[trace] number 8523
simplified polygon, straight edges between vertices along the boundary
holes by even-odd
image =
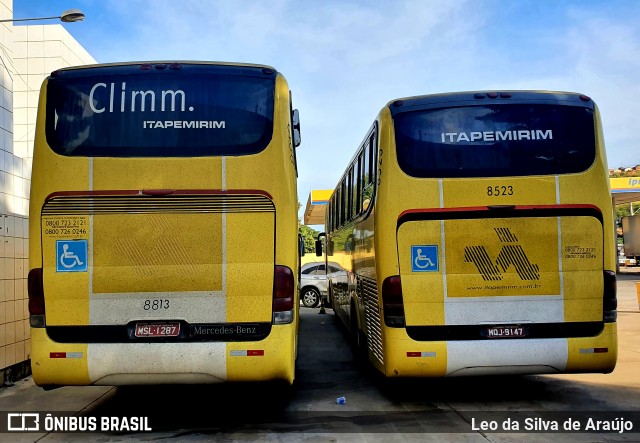
[[[510,196],[514,194],[513,187],[511,186],[488,186],[487,189],[487,195],[490,196]]]

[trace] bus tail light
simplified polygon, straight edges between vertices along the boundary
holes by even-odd
[[[614,323],[617,319],[617,285],[615,272],[606,270],[605,269],[603,283],[604,281],[603,300],[603,319],[605,323]]]
[[[43,275],[42,268],[34,268],[29,271],[28,278],[28,305],[30,316],[30,325],[33,327],[45,327],[45,306],[43,286]]]
[[[386,326],[391,327],[405,327],[405,322],[402,291],[400,276],[392,276],[387,278],[383,281],[382,288],[382,296],[384,320]]]
[[[294,275],[290,268],[277,265],[274,269],[273,302],[273,324],[287,324],[293,322],[294,294]]]

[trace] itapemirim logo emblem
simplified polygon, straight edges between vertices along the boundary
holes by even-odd
[[[511,232],[509,228],[493,228],[500,242],[504,244],[496,259],[492,260],[484,246],[466,246],[464,254],[465,263],[474,263],[484,281],[499,281],[503,279],[503,274],[513,265],[519,277],[523,280],[540,280],[539,266],[530,262],[528,257],[522,247],[518,242],[516,235]]]

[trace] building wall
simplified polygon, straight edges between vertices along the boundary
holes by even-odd
[[[11,213],[9,206],[13,203],[11,197],[17,184],[15,177],[24,177],[23,163],[13,153],[13,73],[11,68],[13,56],[13,25],[9,22],[0,24],[0,54],[1,58],[0,77],[0,369],[10,366],[27,358],[25,334],[29,332],[28,327],[24,287],[24,262],[22,257],[24,253],[24,218]],[[13,2],[9,0],[0,0],[0,19],[8,19],[13,17]],[[20,240],[18,248],[20,258],[16,258],[16,239]],[[18,236],[15,228],[17,219],[20,232]],[[16,280],[16,263],[18,267],[18,277]],[[16,289],[19,295],[16,301]]]
[[[33,155],[33,144],[39,91],[43,81],[51,72],[64,67],[97,63],[95,59],[74,39],[62,25],[58,24],[51,25],[14,26],[14,42],[15,54],[13,59],[17,74],[14,78],[13,84],[14,104],[14,151],[16,155],[26,159],[30,162]]]
[[[23,26],[9,22],[0,24],[0,238],[0,370],[26,363],[30,357],[30,338],[27,286],[28,262],[28,205],[35,125],[39,90],[44,79],[54,70],[73,65],[91,64],[96,62],[60,24]],[[0,0],[0,19],[13,18],[13,0]]]

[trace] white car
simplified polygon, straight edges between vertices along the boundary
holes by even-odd
[[[320,303],[322,297],[326,297],[328,288],[326,266],[324,262],[312,262],[301,266],[300,298],[304,306],[312,308],[317,307]],[[336,272],[340,268],[329,263],[329,272]]]

